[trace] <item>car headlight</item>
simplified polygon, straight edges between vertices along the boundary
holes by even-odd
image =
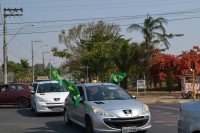
[[[38,98],[37,96],[36,101],[41,102],[47,103],[47,101],[39,97]]]
[[[149,113],[149,109],[147,105],[145,104],[143,104],[142,114],[141,112],[142,115]]]
[[[92,107],[93,112],[101,116],[108,117],[115,117],[113,115],[108,112],[98,108],[94,107]]]

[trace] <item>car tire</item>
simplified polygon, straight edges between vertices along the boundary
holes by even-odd
[[[31,110],[34,111],[33,105],[31,103]]]
[[[188,99],[192,98],[192,91],[190,91],[186,94],[182,94],[182,96],[184,99]]]
[[[182,94],[183,99],[189,99],[189,95],[187,94]]]
[[[37,110],[36,106],[35,104],[35,109],[34,110],[35,116],[38,116],[39,114]]]
[[[69,117],[68,113],[66,109],[64,109],[64,121],[66,125],[71,126],[72,124],[72,122]]]
[[[196,98],[199,99],[200,99],[200,94],[196,94]]]
[[[91,119],[88,115],[85,120],[86,122],[86,133],[94,133],[93,126]]]
[[[21,108],[27,108],[29,105],[29,103],[27,99],[25,98],[20,98],[18,101],[18,106]]]

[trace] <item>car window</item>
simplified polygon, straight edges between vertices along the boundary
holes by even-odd
[[[14,85],[10,85],[9,91],[17,91],[17,87]]]
[[[17,85],[17,91],[21,91],[20,92],[25,90],[23,86],[19,85]]]
[[[16,91],[21,92],[25,90],[23,87],[24,86],[18,85],[10,85],[9,91]]]
[[[88,86],[86,89],[88,100],[88,101],[105,100],[123,100],[132,99],[131,95],[126,92],[125,90],[120,87],[116,85],[99,85],[97,86]]]
[[[5,85],[1,85],[0,88],[0,92],[6,92],[8,87]]]
[[[34,87],[30,85],[27,87],[32,91],[34,91]]]
[[[61,86],[57,83],[46,83],[44,84],[39,84],[38,87],[37,93],[41,93],[56,92],[66,92],[67,90],[62,84]]]

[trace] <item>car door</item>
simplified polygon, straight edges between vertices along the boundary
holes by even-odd
[[[77,106],[77,107],[70,106],[71,111],[71,115],[73,118],[75,120],[82,125],[86,124],[85,123],[85,119],[84,116],[85,118],[84,103],[79,103]],[[80,93],[80,98],[81,96],[84,100],[85,98],[84,87],[80,86],[78,86],[78,89]]]
[[[24,91],[25,91],[24,87],[22,85],[14,84],[10,84],[9,90],[8,94],[9,92],[10,99],[10,103],[17,103],[19,98],[20,97],[24,95]]]
[[[31,93],[31,104],[34,109],[35,109],[35,100],[36,96],[34,95],[36,95],[38,83],[33,83],[32,87],[33,85],[33,91]]]
[[[7,98],[6,89],[6,85],[0,85],[0,104],[5,104],[7,99],[6,96]]]

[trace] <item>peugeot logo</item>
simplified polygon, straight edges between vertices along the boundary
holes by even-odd
[[[59,101],[61,99],[59,98],[54,98],[55,101]]]
[[[132,113],[132,111],[130,110],[123,110],[124,114],[127,115],[131,115]]]

